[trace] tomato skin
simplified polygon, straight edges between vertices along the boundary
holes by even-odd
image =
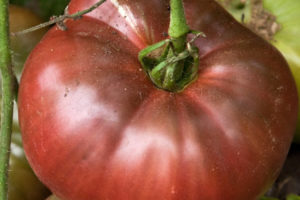
[[[118,11],[123,10],[129,18],[136,18],[136,26],[129,27],[123,35],[117,27],[125,27],[123,18],[116,15],[112,7],[116,1],[110,1],[79,21],[67,21],[68,30],[64,32],[54,28],[50,30],[28,59],[21,81],[19,92],[19,116],[25,151],[31,165],[38,176],[59,198],[70,200],[94,199],[133,200],[241,200],[254,200],[275,180],[281,168],[292,139],[297,117],[297,94],[294,81],[286,63],[277,50],[236,22],[220,7],[214,1],[200,0],[184,0],[189,25],[194,29],[203,31],[208,37],[197,40],[201,61],[198,79],[180,93],[171,93],[156,88],[141,69],[137,56],[140,49],[163,38],[168,26],[168,17],[161,18],[157,22],[157,16],[168,16],[168,0],[139,1],[119,1]],[[70,13],[86,8],[97,1],[72,0],[69,9]],[[143,17],[137,17],[138,13],[144,13]],[[97,13],[102,13],[102,20]],[[118,26],[110,25],[119,22]]]

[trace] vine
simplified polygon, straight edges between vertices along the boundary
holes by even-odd
[[[88,13],[92,11],[98,7],[106,1],[107,0],[101,0],[99,1],[90,7],[88,9],[77,12],[73,14],[69,14],[68,11],[67,13],[68,7],[65,9],[65,13],[62,15],[58,16],[54,16],[47,22],[32,27],[28,29],[23,30],[15,33],[12,33],[12,35],[20,35],[29,33],[43,28],[54,24],[57,24],[60,29],[65,30],[67,29],[64,22],[66,21],[64,20],[71,19],[76,20],[81,18],[83,15]]]
[[[8,0],[0,0],[0,67],[2,79],[2,92],[3,96],[2,100],[0,137],[0,200],[7,200],[7,191],[8,187],[7,183],[8,177],[8,169],[10,152],[10,148],[12,128],[13,105],[14,95],[14,77],[12,69],[11,57],[9,43],[8,3]]]

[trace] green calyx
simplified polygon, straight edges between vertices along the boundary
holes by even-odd
[[[174,92],[179,92],[183,90],[189,83],[196,79],[198,70],[199,63],[198,48],[192,45],[193,40],[186,43],[186,48],[182,51],[177,54],[173,44],[173,39],[167,39],[152,45],[140,51],[139,56],[139,60],[141,63],[144,70],[147,74],[151,80],[158,88],[163,89],[167,91]],[[193,38],[196,38],[204,34],[199,33]]]
[[[139,56],[139,60],[144,70],[157,88],[172,92],[180,92],[191,82],[196,79],[198,72],[199,61],[198,48],[192,44],[199,36],[204,36],[203,32],[193,31],[190,30],[186,22],[182,0],[170,0],[171,15],[170,16],[170,24],[168,32],[170,38],[151,45],[140,51]],[[194,38],[188,42],[187,39],[188,34],[193,34]]]

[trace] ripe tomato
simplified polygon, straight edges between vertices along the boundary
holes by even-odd
[[[268,188],[276,178],[281,168],[293,137],[297,116],[297,93],[295,84],[286,62],[277,50],[238,23],[215,2],[206,0],[185,0],[184,4],[189,25],[192,29],[202,31],[208,36],[195,41],[199,49],[200,62],[198,79],[181,92],[173,93],[156,88],[141,69],[137,56],[141,49],[166,37],[169,21],[169,0],[138,0],[134,1],[120,0],[110,0],[78,21],[70,21],[66,23],[68,30],[63,32],[56,27],[50,30],[39,45],[34,50],[27,61],[21,81],[19,93],[19,115],[25,150],[32,167],[38,176],[58,197],[68,200],[98,199],[125,200],[241,200],[254,200]],[[70,13],[87,8],[98,0],[72,0],[69,6]]]

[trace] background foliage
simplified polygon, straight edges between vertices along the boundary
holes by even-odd
[[[34,11],[34,12],[46,20],[48,20],[51,16],[63,14],[65,8],[69,2],[71,0],[10,0],[10,4],[14,4],[27,7]]]

